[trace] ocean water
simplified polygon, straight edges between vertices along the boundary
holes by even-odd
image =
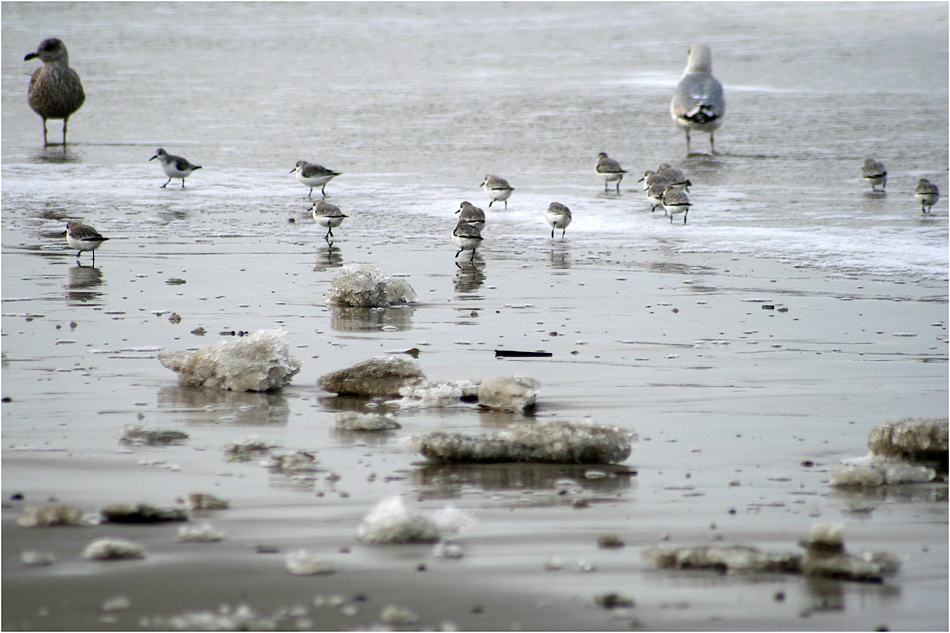
[[[947,7],[942,3],[621,3],[160,3],[4,3],[2,98],[3,249],[65,250],[55,235],[66,218],[84,219],[106,234],[122,236],[122,245],[247,232],[284,238],[292,216],[306,239],[320,237],[307,220],[306,190],[288,172],[302,158],[344,173],[326,188],[331,200],[351,216],[339,234],[354,240],[415,240],[449,252],[454,213],[462,199],[489,208],[479,185],[487,172],[504,176],[517,189],[507,205],[493,204],[484,247],[502,257],[510,249],[540,248],[549,232],[542,213],[553,199],[571,207],[575,218],[567,234],[592,249],[607,249],[618,240],[649,250],[747,254],[827,269],[832,274],[868,274],[899,278],[946,279],[948,267],[947,202],[942,198],[931,217],[922,215],[911,193],[921,176],[948,190]],[[69,149],[40,147],[40,120],[25,104],[28,77],[37,64],[22,59],[49,35],[63,38],[86,89],[87,102],[71,121]],[[713,49],[714,71],[725,87],[728,113],[717,139],[718,156],[685,156],[685,137],[669,121],[669,100],[693,41],[707,42]],[[688,224],[651,213],[636,179],[663,161],[683,168],[693,183]],[[157,189],[166,180],[151,157],[159,145],[202,166],[182,191]],[[619,194],[605,190],[593,167],[598,151],[606,151],[628,170]],[[872,193],[859,174],[866,155],[885,161],[890,175],[886,194]],[[693,149],[708,150],[707,135],[696,134]],[[53,120],[49,138],[59,139],[60,123]]]

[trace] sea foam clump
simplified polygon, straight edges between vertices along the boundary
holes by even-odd
[[[407,387],[400,390],[401,398],[393,403],[402,408],[415,408],[422,409],[451,407],[462,401],[477,401],[479,384],[471,381],[455,382],[433,383]]]
[[[394,278],[385,275],[375,266],[368,264],[347,264],[332,280],[331,287],[327,292],[327,303],[331,305],[351,307],[382,308],[415,302],[417,298],[416,293],[404,279]]]
[[[88,544],[82,554],[83,558],[94,560],[109,560],[140,559],[145,557],[146,551],[142,545],[127,540],[115,538],[100,538]]]
[[[516,412],[522,412],[534,406],[536,402],[537,392],[541,384],[536,380],[525,376],[516,376],[512,377],[490,377],[481,381],[478,390],[478,405],[492,409]]]
[[[411,360],[390,355],[370,359],[351,367],[324,375],[318,381],[318,386],[327,391],[341,395],[351,395],[369,397],[398,397],[401,389],[425,384],[426,380],[419,365]]]
[[[469,527],[474,523],[474,518],[469,514],[449,506],[437,512],[425,512],[408,508],[401,497],[393,496],[379,502],[364,518],[358,529],[358,537],[364,543],[377,544],[434,543],[444,537],[455,536]]]
[[[722,547],[709,546],[687,547],[655,547],[644,550],[643,557],[657,567],[684,569],[716,569],[723,572],[732,571],[746,572],[791,573],[869,582],[882,582],[885,577],[896,574],[900,570],[901,562],[894,554],[886,552],[865,552],[859,557],[845,552],[842,525],[821,523],[814,526],[808,538],[800,543],[807,550],[804,555],[793,552],[772,554],[761,552],[755,548],[742,546]]]
[[[17,518],[17,524],[23,527],[83,526],[88,525],[97,525],[102,521],[98,512],[88,512],[73,506],[59,505],[57,506],[26,506],[21,516]]]
[[[843,539],[843,525],[822,523],[814,525],[809,538],[800,544],[807,549],[802,565],[802,572],[807,575],[836,578],[859,581],[881,582],[885,577],[897,574],[902,563],[898,557],[888,552],[865,552],[859,557],[846,552]]]
[[[801,571],[802,555],[795,553],[787,553],[773,554],[762,552],[752,547],[740,546],[718,547],[712,546],[699,546],[695,547],[655,547],[644,550],[643,557],[658,568],[693,569],[716,569],[721,571],[754,572],[778,572],[797,573]]]
[[[409,449],[433,460],[452,462],[535,462],[558,463],[618,463],[629,457],[636,434],[616,427],[564,421],[555,421],[514,425],[506,429],[479,436],[464,435],[459,433],[433,432],[408,438],[407,443]]]
[[[267,391],[279,389],[287,385],[301,369],[301,362],[291,356],[282,330],[268,330],[260,330],[247,337],[232,341],[222,341],[204,346],[194,352],[162,352],[158,357],[163,365],[179,374],[179,382],[182,386],[219,388],[234,391]]]
[[[371,413],[365,414],[349,411],[333,413],[331,417],[335,425],[335,428],[343,431],[366,432],[384,431],[398,429],[402,426],[388,415]]]
[[[932,420],[905,419],[897,421],[885,422],[871,431],[868,441],[868,445],[874,455],[914,461],[940,461],[946,464],[948,457],[948,419]]]

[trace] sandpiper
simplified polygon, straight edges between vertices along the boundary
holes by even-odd
[[[652,184],[646,193],[646,196],[651,205],[651,214],[659,206],[663,206],[663,198],[664,192],[669,183],[667,180],[662,180]]]
[[[862,177],[871,185],[872,191],[876,191],[877,185],[881,185],[882,191],[886,190],[887,172],[883,163],[872,158],[866,158],[862,170]]]
[[[182,181],[182,189],[185,185],[185,178],[195,171],[202,168],[201,166],[193,165],[185,158],[168,154],[164,149],[159,148],[154,156],[148,160],[159,159],[163,171],[169,178],[167,182],[159,188],[164,188],[170,183],[173,178],[180,178]]]
[[[456,259],[464,250],[472,250],[471,261],[474,260],[476,250],[483,240],[477,227],[467,222],[460,220],[453,231],[451,239],[455,246],[460,249],[456,254]]]
[[[552,228],[551,236],[553,240],[556,229],[562,229],[562,240],[567,227],[572,221],[572,215],[570,209],[566,206],[557,202],[551,202],[545,213],[545,218],[547,222]]]
[[[76,257],[78,264],[80,255],[84,251],[92,251],[93,266],[95,263],[95,251],[102,243],[110,238],[104,237],[92,227],[86,224],[75,221],[68,221],[66,227],[66,240],[68,245],[72,248],[78,251]]]
[[[683,76],[676,89],[670,107],[670,111],[674,124],[686,132],[687,155],[691,154],[690,143],[690,131],[709,132],[711,152],[715,155],[714,140],[714,132],[722,125],[726,110],[722,85],[712,74],[712,59],[710,47],[700,44],[693,44],[689,50],[687,63]]]
[[[319,225],[329,228],[324,240],[329,242],[329,238],[333,237],[332,228],[340,225],[347,216],[337,207],[324,201],[318,201],[312,205],[311,212],[314,219]]]
[[[657,172],[658,174],[666,177],[672,185],[678,189],[685,190],[687,191],[692,184],[686,177],[683,171],[666,163],[663,163],[659,165]]]
[[[341,173],[326,168],[321,165],[308,163],[302,160],[296,163],[295,168],[289,173],[295,173],[297,179],[301,184],[311,187],[307,197],[312,197],[312,192],[314,187],[321,186],[321,192],[325,197],[325,185],[331,180]]]
[[[605,152],[599,152],[595,170],[598,175],[604,179],[605,185],[605,191],[607,191],[609,182],[617,182],[616,189],[619,194],[619,187],[624,175],[627,171],[621,168],[620,164],[616,160],[609,158]]]
[[[41,42],[36,51],[25,55],[24,62],[39,57],[44,65],[36,70],[32,75],[28,91],[28,104],[43,120],[44,147],[48,147],[46,120],[51,119],[63,119],[63,146],[66,146],[68,118],[84,104],[85,96],[79,75],[69,67],[68,52],[62,41],[54,37]]]
[[[504,201],[507,210],[507,200],[511,195],[514,189],[506,180],[500,177],[487,174],[481,186],[485,192],[492,200],[489,204],[489,208],[496,201]]]
[[[668,184],[664,191],[662,203],[665,210],[669,215],[672,224],[674,214],[684,213],[684,224],[686,224],[688,211],[690,206],[688,195],[684,192]]]
[[[918,183],[914,191],[915,198],[921,205],[922,213],[929,214],[933,205],[939,200],[939,191],[938,186],[932,183],[928,179],[921,178]]]
[[[484,210],[476,207],[467,201],[463,201],[459,209],[455,213],[459,214],[459,222],[463,221],[473,225],[480,231],[484,228],[486,221],[486,216]]]

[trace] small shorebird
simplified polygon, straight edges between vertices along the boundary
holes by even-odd
[[[324,239],[329,242],[329,238],[333,237],[332,228],[340,225],[347,216],[337,207],[324,201],[318,201],[313,204],[311,211],[314,220],[320,225],[328,228],[328,232]]]
[[[180,178],[182,181],[182,189],[185,185],[185,178],[195,171],[202,168],[201,166],[193,165],[185,158],[168,154],[164,149],[159,148],[154,156],[149,161],[159,158],[162,170],[169,178],[167,182],[159,188],[164,188],[170,183],[173,178]]]
[[[617,182],[616,189],[619,194],[620,184],[624,175],[627,171],[622,169],[620,165],[616,160],[609,158],[605,152],[599,152],[595,169],[597,174],[604,179],[605,185],[605,191],[607,191],[609,182]]]
[[[567,227],[572,221],[572,215],[570,209],[566,206],[557,202],[551,202],[545,213],[545,218],[547,222],[552,228],[551,237],[554,239],[555,229],[562,229],[562,240]]]
[[[876,191],[876,186],[881,184],[882,190],[886,190],[887,174],[886,169],[883,163],[872,158],[866,158],[862,170],[862,176],[867,182],[871,184],[872,191]]]
[[[674,214],[684,213],[684,224],[686,224],[688,211],[690,206],[688,196],[685,192],[675,188],[671,185],[667,185],[664,191],[662,203],[665,210],[669,215],[672,224]]]
[[[456,258],[465,250],[472,250],[471,261],[473,261],[475,256],[475,251],[483,240],[477,227],[467,222],[460,220],[452,233],[452,241],[454,245],[460,249],[456,254]]]
[[[68,52],[62,41],[53,37],[41,42],[36,51],[25,55],[24,62],[39,57],[44,65],[36,70],[32,75],[28,91],[28,104],[43,120],[43,129],[44,147],[48,147],[46,120],[51,119],[63,119],[63,146],[66,146],[68,118],[84,104],[85,96],[79,75],[69,67]]]
[[[660,183],[665,185],[670,182],[669,178],[652,170],[647,170],[642,178],[637,181],[639,182],[643,182],[644,191],[648,191],[654,184]]]
[[[714,132],[722,125],[726,110],[722,85],[712,74],[712,59],[710,47],[700,44],[695,44],[690,47],[686,66],[683,76],[676,89],[670,107],[670,111],[674,124],[686,132],[687,156],[691,154],[690,143],[690,131],[709,132],[711,152],[715,155],[714,140]]]
[[[679,189],[688,191],[689,188],[692,184],[686,177],[683,171],[668,164],[664,163],[659,165],[657,172],[658,174],[666,177],[673,186]]]
[[[507,200],[511,195],[514,189],[506,180],[500,177],[492,175],[487,175],[484,180],[481,186],[485,192],[492,200],[489,204],[489,209],[494,201],[504,201],[507,210]]]
[[[933,205],[939,200],[939,191],[938,186],[932,183],[928,179],[921,178],[914,191],[915,198],[921,205],[922,213],[929,214]]]
[[[663,180],[653,183],[646,193],[646,196],[651,205],[651,214],[659,206],[663,206],[663,200],[664,192],[669,183],[668,181]]]
[[[484,228],[486,221],[486,216],[483,210],[473,205],[467,201],[463,201],[459,209],[455,213],[459,214],[459,221],[468,223],[473,225],[480,231]]]
[[[297,179],[301,184],[311,187],[307,197],[312,197],[312,191],[314,187],[321,186],[321,192],[325,197],[325,185],[331,180],[341,174],[317,164],[312,164],[302,160],[296,163],[295,168],[289,173],[295,173]]]
[[[95,251],[102,243],[110,238],[103,237],[100,233],[90,226],[80,222],[72,221],[68,221],[66,228],[66,240],[68,245],[72,248],[78,251],[76,258],[78,264],[80,255],[84,251],[92,251],[93,266],[95,263]]]

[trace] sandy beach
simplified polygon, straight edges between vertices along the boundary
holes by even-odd
[[[773,262],[736,257],[677,257],[675,262],[636,252],[589,253],[570,241],[538,247],[580,260],[568,266],[501,258],[482,265],[486,279],[476,292],[456,291],[460,275],[449,254],[432,249],[406,261],[397,246],[373,246],[373,262],[406,278],[426,301],[391,319],[377,315],[360,327],[330,328],[333,309],[322,305],[319,289],[335,274],[327,270],[310,284],[288,284],[280,302],[260,306],[280,322],[304,367],[291,386],[271,395],[183,389],[146,347],[183,348],[221,337],[188,335],[193,325],[225,322],[239,331],[258,327],[226,292],[210,310],[201,285],[203,265],[218,267],[222,257],[191,260],[185,286],[167,286],[163,274],[132,274],[153,307],[176,295],[180,324],[139,309],[87,317],[109,319],[105,331],[62,310],[7,319],[9,337],[88,348],[81,364],[8,354],[8,366],[34,366],[34,372],[5,370],[5,417],[24,406],[45,428],[8,424],[4,436],[4,626],[11,629],[167,627],[171,616],[245,602],[283,628],[349,629],[373,626],[386,604],[404,605],[420,616],[416,627],[456,626],[462,629],[720,629],[937,628],[944,614],[947,483],[842,491],[828,487],[828,474],[843,457],[863,455],[869,430],[887,419],[940,416],[945,397],[946,329],[941,284],[914,284],[826,275]],[[383,353],[415,347],[430,381],[476,380],[493,375],[528,375],[542,382],[533,416],[480,412],[473,404],[434,410],[394,410],[402,429],[377,436],[334,431],[328,417],[336,410],[369,411],[366,400],[336,397],[315,387],[318,376]],[[587,419],[635,430],[641,439],[615,477],[588,479],[588,467],[532,464],[436,466],[402,450],[400,437],[435,429],[474,432],[545,419]],[[851,548],[888,550],[904,558],[904,574],[882,585],[804,579],[794,576],[655,570],[640,558],[643,548],[659,544],[743,544],[769,551],[795,550],[814,522],[844,523]],[[177,543],[177,525],[20,528],[14,522],[25,506],[55,501],[91,510],[115,503],[173,504],[195,491],[207,491],[231,501],[229,510],[196,512],[191,521],[208,520],[227,535],[222,543]],[[430,545],[367,546],[357,542],[356,527],[375,502],[399,494],[422,508],[438,509],[450,504],[472,513],[476,522],[461,538],[466,554],[459,560],[435,558]],[[287,449],[315,451],[320,469],[306,476],[276,474],[254,462],[228,463],[222,447],[254,435]],[[77,558],[88,541],[108,535],[131,539],[149,550],[143,561],[94,562]],[[136,423],[189,434],[181,446],[128,448],[117,442],[123,426]],[[284,555],[301,548],[325,554],[340,570],[329,576],[295,577],[284,569]],[[312,604],[317,595],[360,597],[356,616]],[[29,549],[54,552],[57,562],[49,568],[23,568],[18,556]],[[615,611],[596,606],[596,595],[614,591],[632,597],[637,607]],[[48,374],[62,374],[73,386],[56,398],[39,394]],[[495,359],[494,349],[548,350],[551,359]],[[102,603],[117,595],[128,596],[130,609],[104,613]],[[601,534],[618,534],[626,547],[600,550],[596,541]],[[123,374],[123,393],[102,407],[102,393]],[[874,511],[849,512],[854,499],[869,501]],[[564,564],[559,571],[545,569],[552,556]],[[508,287],[524,289],[513,304]]]
[[[887,421],[948,417],[948,216],[945,196],[926,214],[911,193],[921,177],[947,188],[947,6],[934,3],[755,3],[626,3],[265,3],[13,3],[4,3],[2,215],[2,626],[4,630],[368,630],[946,630],[948,625],[948,487],[945,471],[923,483],[841,488],[828,485],[843,460],[866,456],[870,431]],[[476,436],[555,420],[612,426],[637,435],[629,457],[617,464],[434,463],[407,449],[408,437],[440,431]],[[876,582],[822,578],[796,573],[657,568],[646,555],[653,547],[742,546],[797,556],[816,525],[840,525],[848,553],[886,552],[901,570]],[[432,385],[521,375],[539,382],[536,405],[526,413],[493,411],[463,400],[436,407],[390,398],[341,397],[317,387],[321,377],[382,355],[414,360]],[[183,387],[158,356],[279,329],[300,369],[287,387],[266,394]],[[670,99],[693,41],[709,42],[729,108],[713,154],[685,155],[685,137],[669,120]],[[42,147],[41,122],[25,99],[38,41],[54,35],[64,40],[88,100],[69,122],[69,147]],[[372,544],[359,537],[368,514],[395,497],[411,512],[464,519],[438,543]],[[349,264],[369,264],[412,287],[418,299],[407,305],[353,309],[326,304],[334,278]],[[140,503],[187,515],[188,521],[26,527],[36,507],[69,506],[78,515]],[[651,211],[637,178],[665,161],[683,169],[692,181],[688,222]],[[303,158],[342,173],[326,185],[326,200],[347,215],[329,244],[309,211],[317,199],[290,171]],[[468,263],[449,239],[463,200],[486,210],[485,240]],[[79,261],[65,239],[66,222],[79,220],[111,239]],[[150,160],[159,146],[203,166],[181,186]],[[387,414],[400,428],[366,433],[335,428],[338,413]],[[129,540],[129,560],[85,559],[86,547],[104,537]],[[491,202],[478,185],[491,172],[516,187],[507,205]],[[629,172],[607,191],[593,167],[602,150]],[[887,191],[872,191],[860,173],[868,155],[888,165]],[[573,222],[553,239],[543,213],[554,200],[572,209]],[[268,454],[297,453],[313,468],[286,472],[268,466]],[[120,439],[134,426],[179,440],[158,446]],[[235,462],[227,447],[252,439],[274,448]],[[227,509],[189,509],[196,492],[228,501]],[[221,539],[181,542],[182,527]],[[550,355],[498,358],[496,350]],[[694,150],[709,147],[706,134],[694,135]]]

